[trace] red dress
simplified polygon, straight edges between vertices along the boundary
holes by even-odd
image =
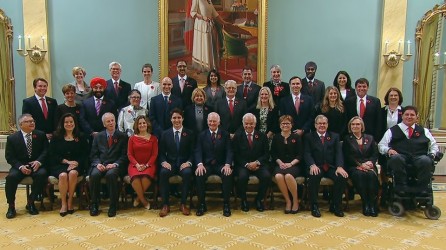
[[[135,176],[142,175],[147,175],[153,179],[155,178],[156,168],[156,163],[158,152],[158,142],[157,137],[153,135],[148,139],[134,135],[129,138],[128,145],[128,156],[129,162],[128,173],[131,178]],[[148,165],[148,168],[140,172],[135,166],[137,163],[142,164]]]

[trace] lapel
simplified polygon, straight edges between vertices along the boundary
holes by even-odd
[[[33,107],[36,107],[36,110],[43,119],[44,117],[42,107],[40,105],[40,100],[38,100],[35,96],[31,99],[33,103],[32,104]],[[49,111],[48,104],[46,102],[46,105],[49,113]]]

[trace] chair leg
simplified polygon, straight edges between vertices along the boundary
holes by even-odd
[[[54,185],[50,183],[47,183],[46,190],[47,198],[48,196],[50,204],[49,206],[49,210],[53,211],[54,198],[54,194],[53,196],[54,190]]]

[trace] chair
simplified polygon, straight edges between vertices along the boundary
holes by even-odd
[[[84,196],[87,203],[88,204],[89,204],[91,199],[90,196],[89,182],[90,176],[86,176],[81,188],[83,191],[85,195]],[[122,186],[123,186],[121,177],[118,177],[118,191],[120,192],[118,195],[118,197],[122,197]],[[106,184],[107,182],[105,177],[101,178],[101,184]]]
[[[50,204],[50,210],[53,210],[54,198],[54,186],[58,185],[59,183],[59,179],[54,176],[49,176],[47,185],[46,190],[47,197],[49,198]],[[77,197],[79,201],[79,210],[81,210],[85,208],[84,204],[83,206],[82,198],[85,197],[85,185],[80,184],[82,185],[79,185],[80,190],[77,193]],[[77,184],[82,183],[80,182],[84,181],[84,177],[82,176],[78,176],[77,179]],[[88,200],[87,203],[88,205]]]
[[[224,59],[225,67],[225,74],[227,74],[227,60],[237,58],[237,59],[244,58],[245,60],[245,64],[249,63],[248,62],[248,49],[245,44],[244,40],[236,37],[227,32],[225,29],[222,29],[223,37],[223,50],[224,48],[222,59]]]
[[[26,197],[28,198],[30,194],[30,190],[32,183],[33,185],[33,180],[31,176],[26,176],[26,177],[22,179],[22,181],[18,184],[25,185],[26,187]],[[45,210],[44,202],[42,196],[42,199],[40,201],[40,210]]]

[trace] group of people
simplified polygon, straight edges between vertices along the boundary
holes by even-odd
[[[169,178],[176,175],[182,176],[180,212],[189,216],[191,212],[185,202],[194,182],[198,199],[196,215],[201,216],[206,213],[206,181],[211,174],[221,177],[223,200],[223,216],[231,216],[229,201],[235,183],[242,211],[250,211],[246,193],[249,177],[254,174],[259,180],[258,191],[253,203],[257,211],[263,212],[266,193],[273,177],[285,200],[284,213],[294,214],[299,211],[299,194],[296,176],[308,177],[308,194],[312,216],[321,217],[318,202],[319,187],[322,176],[334,181],[333,191],[330,195],[330,211],[339,217],[344,216],[341,204],[348,177],[352,179],[356,192],[361,196],[363,212],[365,216],[377,216],[378,174],[376,165],[380,154],[388,156],[389,167],[396,173],[395,182],[400,192],[407,191],[406,167],[409,162],[414,166],[421,192],[425,192],[429,181],[433,157],[438,151],[438,146],[428,130],[417,125],[417,109],[412,106],[401,107],[403,99],[400,89],[390,88],[386,95],[384,108],[378,98],[368,95],[369,81],[364,78],[357,79],[353,88],[348,72],[339,71],[332,85],[325,88],[324,82],[315,78],[317,64],[309,61],[305,66],[306,77],[293,76],[287,83],[281,80],[280,65],[271,66],[271,80],[260,86],[252,81],[252,71],[249,67],[242,70],[242,84],[229,79],[221,86],[219,71],[209,70],[206,87],[198,89],[196,80],[187,75],[187,63],[181,59],[177,64],[178,75],[172,78],[164,77],[159,84],[151,79],[153,68],[149,63],[142,66],[144,80],[132,86],[121,79],[121,64],[112,61],[109,66],[111,80],[94,77],[89,86],[84,82],[86,71],[80,67],[73,68],[74,83],[63,86],[64,103],[58,106],[56,100],[46,96],[48,81],[39,77],[32,82],[36,94],[24,100],[22,114],[18,120],[20,131],[8,136],[5,157],[11,168],[6,180],[5,190],[8,204],[7,219],[16,217],[15,198],[17,186],[25,176],[33,177],[32,191],[27,200],[26,208],[31,215],[39,214],[34,202],[41,193],[49,175],[58,178],[61,201],[60,216],[74,213],[73,200],[78,176],[89,176],[91,198],[90,215],[98,216],[101,190],[109,195],[108,217],[115,217],[118,206],[118,181],[128,174],[136,196],[132,205],[150,209],[150,204],[144,194],[151,185],[159,185],[163,205],[159,213],[162,218],[170,213],[170,191]],[[104,178],[107,184],[105,190],[100,183]]]

